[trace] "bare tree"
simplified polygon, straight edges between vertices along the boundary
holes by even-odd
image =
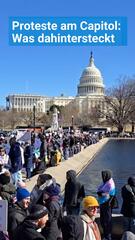
[[[134,112],[135,114],[135,79],[130,79],[122,78],[124,79],[120,79],[118,86],[115,87],[108,90],[107,94],[105,97],[106,107],[104,111],[103,113],[102,111],[103,116],[106,116],[107,122],[112,125],[117,127],[119,133],[123,131],[125,125],[131,120],[131,115],[132,117]]]
[[[29,111],[25,112],[27,111],[20,111],[22,112],[18,112],[19,124],[20,125],[32,126],[33,124],[33,112]]]
[[[18,112],[14,109],[10,110],[12,111],[7,111],[8,123],[8,125],[10,129],[14,129],[19,123],[20,122],[20,118]]]
[[[0,110],[0,129],[4,129],[2,130],[8,129],[9,125],[8,127],[9,124],[9,120],[8,122],[9,119],[8,116],[7,111],[3,110]]]
[[[46,114],[47,113],[43,113],[41,114],[37,117],[38,123],[39,123],[45,126],[50,126],[51,125],[52,113]]]
[[[77,122],[76,121],[79,113],[79,109],[78,108],[74,102],[70,102],[70,103],[61,109],[60,115],[59,117],[60,125],[65,126],[71,126],[72,124],[76,125]]]

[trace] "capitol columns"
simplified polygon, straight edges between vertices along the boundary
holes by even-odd
[[[35,128],[36,118],[36,106],[34,102],[33,109],[33,126],[35,132]]]

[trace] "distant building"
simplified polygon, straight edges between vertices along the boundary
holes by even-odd
[[[13,94],[15,95],[10,95],[6,97],[6,109],[9,110],[13,109],[17,111],[17,112],[22,111],[33,111],[33,106],[35,105],[37,113],[38,112],[42,112],[44,113],[48,111],[52,105],[64,106],[68,104],[73,100],[74,100],[74,97],[66,97],[62,96],[58,97],[47,97],[38,95],[20,94]]]
[[[89,64],[84,70],[80,78],[80,82],[77,87],[77,96],[75,100],[79,107],[80,112],[84,112],[83,111],[87,112],[89,111],[96,106],[98,106],[101,108],[99,109],[104,109],[104,91],[105,87],[103,83],[103,78],[99,69],[95,66],[93,56],[91,51],[91,54]]]
[[[41,112],[45,112],[45,100],[44,102],[45,97],[37,95],[38,96],[34,95],[17,94],[13,94],[15,95],[10,95],[6,97],[6,107],[8,110],[15,109],[17,112],[22,111],[33,111],[33,107],[35,104],[37,111]]]
[[[98,106],[102,109],[104,109],[104,91],[105,87],[103,83],[103,78],[99,69],[95,66],[93,56],[91,51],[91,54],[89,64],[84,70],[80,78],[80,81],[77,87],[77,96],[75,97],[67,97],[62,95],[58,97],[49,97],[37,95],[32,95],[18,94],[10,95],[6,97],[6,106],[8,110],[14,109],[17,111],[32,111],[35,104],[36,110],[38,112],[43,112],[43,113],[48,111],[52,105],[65,106],[72,102],[73,103],[77,106],[79,107],[79,112],[81,113],[89,111],[96,106]]]

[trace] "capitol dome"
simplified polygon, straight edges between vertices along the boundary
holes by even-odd
[[[100,70],[96,67],[94,63],[94,59],[92,53],[91,51],[91,54],[90,61],[88,67],[85,68],[81,76],[79,85],[78,86],[78,92],[77,96],[86,96],[90,95],[95,96],[99,95],[102,96],[104,95],[104,88],[103,79]]]

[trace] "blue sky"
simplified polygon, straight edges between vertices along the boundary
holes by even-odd
[[[62,93],[66,96],[75,96],[77,93],[77,85],[82,72],[88,64],[91,50],[93,51],[96,66],[101,70],[104,79],[104,83],[107,88],[115,85],[116,80],[121,76],[131,76],[135,75],[135,13],[134,15],[135,4],[134,0],[127,1],[119,0],[97,0],[93,1],[89,0],[38,0],[11,0],[1,0],[0,3],[0,79],[1,83],[0,92],[0,105],[5,105],[5,98],[8,94],[19,93],[39,94],[49,96],[58,96]],[[59,16],[65,17],[74,16],[86,17],[97,16],[126,16],[128,19],[128,45],[120,47],[101,46],[93,47],[90,46],[86,47],[82,46],[70,47],[49,47],[37,46],[29,47],[9,46],[8,41],[8,18],[11,16],[44,16],[54,17]]]

